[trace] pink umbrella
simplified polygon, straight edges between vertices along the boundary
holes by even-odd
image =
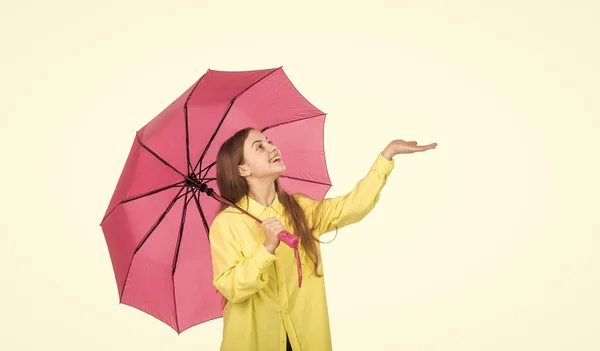
[[[108,248],[117,284],[120,303],[131,306],[149,314],[167,324],[179,333],[193,326],[222,316],[222,297],[213,285],[213,276],[208,231],[221,202],[233,204],[216,193],[210,186],[215,183],[215,158],[220,145],[233,134],[244,127],[252,127],[260,130],[277,143],[286,158],[287,169],[280,177],[281,185],[290,193],[300,192],[316,199],[322,199],[331,187],[323,148],[325,114],[314,106],[297,91],[281,67],[273,69],[232,72],[209,70],[184,93],[136,133],[132,147],[101,225]],[[285,231],[279,237],[297,251],[298,238]]]

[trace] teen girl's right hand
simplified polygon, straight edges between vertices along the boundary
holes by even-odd
[[[280,242],[278,235],[284,228],[283,224],[275,217],[268,218],[270,219],[265,220],[261,223],[258,223],[263,230],[265,235],[265,239],[263,244],[268,251],[272,254],[274,253],[275,249],[279,246]]]

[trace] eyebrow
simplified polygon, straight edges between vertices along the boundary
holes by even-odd
[[[260,140],[255,140],[252,144],[251,146],[254,147],[254,144],[258,142],[262,142],[263,140],[262,140],[258,139]],[[266,141],[269,142],[269,139],[264,140]]]

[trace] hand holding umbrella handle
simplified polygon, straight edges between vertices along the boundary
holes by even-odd
[[[299,242],[299,238],[295,235],[292,234],[285,230],[279,232],[278,236],[280,240],[289,246],[294,249],[297,267],[299,288],[302,284],[302,274],[301,265],[298,247]]]
[[[244,213],[256,220],[260,224],[264,222],[262,220],[243,209],[236,204],[224,198],[213,191],[214,190],[209,188],[204,184],[200,184],[200,190],[206,192],[218,201],[229,205],[235,207]],[[296,249],[298,245],[299,241],[298,237],[288,232],[287,230],[283,229],[278,234],[279,240],[285,243],[292,248]]]
[[[302,277],[301,264],[299,252],[298,248],[299,240],[298,236],[294,235],[290,233],[284,229],[279,232],[278,235],[279,240],[294,249],[295,256],[297,265],[298,275],[299,287],[301,287],[302,281]],[[254,219],[259,223],[263,223],[263,221],[242,208],[236,204],[222,197],[210,189],[205,186],[201,190],[206,192],[218,201],[235,207],[241,211]]]

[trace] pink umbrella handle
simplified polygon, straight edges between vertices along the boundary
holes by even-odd
[[[289,246],[294,249],[297,267],[299,287],[301,287],[302,281],[302,274],[301,265],[298,248],[299,238],[285,230],[282,230],[278,235],[279,239],[283,242]]]
[[[281,230],[283,231],[279,232],[278,236],[281,241],[285,243],[292,248],[296,248],[297,247],[299,242],[299,238],[285,230]]]

